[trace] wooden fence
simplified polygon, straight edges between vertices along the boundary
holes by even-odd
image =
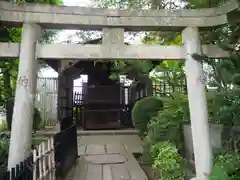
[[[62,130],[58,133],[46,140],[42,142],[38,145],[32,148],[32,153],[23,161],[18,164],[14,167],[9,170],[4,172],[0,172],[0,180],[58,180],[64,178],[72,167],[76,162],[78,158],[77,143],[77,133],[76,124],[73,124],[73,120],[72,117],[66,117],[61,121],[65,123]],[[5,134],[0,134],[0,138],[5,137],[9,138],[10,134],[3,133]]]
[[[33,161],[34,165],[33,172],[33,180],[44,180],[42,179],[54,180],[55,178],[55,158],[54,145],[54,141],[53,137],[49,139],[47,140],[49,141],[43,142],[37,147],[33,151]]]
[[[39,77],[37,83],[37,91],[35,105],[38,109],[39,110],[43,121],[43,125],[46,126],[53,126],[56,124],[57,120],[57,100],[58,82],[58,78],[45,78]]]
[[[3,177],[0,177],[0,179],[7,180],[47,180],[45,179],[52,180],[56,180],[55,169],[56,171],[55,156],[54,137],[52,137],[46,141],[42,142],[41,144],[34,148],[30,156],[23,161],[14,168],[11,169],[11,170],[4,173]]]

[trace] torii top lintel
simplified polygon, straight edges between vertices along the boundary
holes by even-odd
[[[203,28],[214,28],[226,24],[228,21],[228,14],[240,7],[239,3],[235,0],[231,0],[223,6],[214,8],[208,8],[191,10],[187,9],[181,10],[143,10],[139,11],[133,10],[109,9],[98,8],[78,7],[61,6],[57,5],[25,3],[22,4],[3,1],[0,2],[0,21],[5,25],[18,27],[22,26],[23,22],[30,22],[39,24],[45,28],[70,29],[96,30],[100,30],[105,27],[121,27],[129,31],[154,30],[168,30],[172,31],[174,30],[178,31],[187,26]]]

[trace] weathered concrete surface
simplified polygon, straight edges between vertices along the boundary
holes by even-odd
[[[206,96],[205,81],[204,76],[203,67],[202,63],[194,59],[191,55],[192,53],[202,54],[202,49],[200,41],[200,34],[198,28],[187,27],[182,33],[182,41],[184,45],[186,56],[185,64],[184,68],[186,76],[187,84],[188,100],[189,104],[191,125],[193,145],[195,162],[196,175],[197,179],[202,180],[208,180],[211,172],[212,166],[212,153],[210,137],[208,119],[208,114]]]
[[[174,60],[181,60],[185,59],[185,53],[183,47],[179,46],[171,46],[149,45],[117,45],[112,44],[111,47],[103,45],[92,45],[70,44],[38,44],[36,48],[36,54],[39,59],[46,59],[67,60],[71,59],[76,60],[95,60],[102,59],[111,60],[122,59],[132,60],[130,59],[155,60],[165,59]],[[19,44],[11,43],[0,43],[0,57],[4,57],[15,58],[19,56]],[[203,53],[211,58],[224,58],[229,57],[229,53],[214,45],[203,45]]]
[[[105,153],[103,152],[113,153],[113,151],[117,151],[116,149],[108,147],[108,145],[116,145],[120,144],[123,145],[124,149],[125,149],[129,152],[134,153],[142,153],[142,143],[140,139],[137,135],[92,135],[90,136],[82,136],[78,137],[78,148],[79,146],[78,152],[79,150],[79,155],[94,154],[100,154]],[[112,152],[109,150],[112,149],[112,151]]]
[[[103,28],[103,33],[102,44],[110,46],[118,44],[123,45],[124,43],[124,29],[122,28]]]
[[[32,22],[37,23],[46,28],[76,29],[100,30],[104,27],[122,27],[128,30],[152,30],[162,28],[162,30],[166,30],[181,29],[187,26],[195,27],[212,27],[222,25],[227,23],[227,13],[233,11],[239,7],[237,0],[232,0],[224,6],[217,8],[194,10],[163,10],[151,11],[147,10],[143,11],[103,9],[98,8],[94,8],[72,7],[51,5],[35,4],[25,4],[27,3],[20,4],[2,1],[0,4],[0,20],[6,25],[21,26],[23,22]]]
[[[8,169],[15,167],[27,157],[29,156],[31,148],[31,141],[33,122],[34,103],[35,99],[36,92],[37,72],[38,72],[37,67],[38,66],[37,59],[35,55],[36,42],[40,39],[41,35],[41,28],[38,24],[24,23],[22,31],[22,42],[20,48],[20,52],[19,57],[20,57],[18,74],[17,81],[14,104],[14,109],[12,119],[12,127],[10,143],[8,162]]]
[[[19,57],[20,53],[20,44],[16,43],[5,43],[1,42],[0,45],[0,49],[1,49],[0,53],[0,57],[7,58],[15,58]]]
[[[122,28],[103,28],[102,43],[105,47],[109,49],[111,48],[113,44],[124,45],[124,29]],[[68,68],[74,67],[81,59],[77,60],[68,60],[68,62],[67,62],[63,60],[62,63],[63,65],[62,70],[64,70]]]
[[[101,154],[99,155],[89,155],[85,157],[85,160],[90,163],[93,164],[115,164],[124,163],[128,160],[122,155],[118,154]]]
[[[90,155],[87,151],[83,154],[80,154],[80,158],[76,165],[69,174],[65,180],[146,180],[148,179],[146,175],[132,154],[132,152],[127,149],[120,141],[115,141],[118,140],[115,136],[112,136],[114,143],[112,144],[108,144],[110,137],[98,136],[93,136],[94,140],[104,142],[106,139],[106,144],[102,145],[96,144],[88,144],[86,149],[90,149]],[[131,137],[132,136],[124,137],[132,140],[132,141],[136,140],[134,136],[133,140]],[[81,144],[83,140],[79,139],[79,144]],[[93,156],[92,152],[96,152]],[[99,148],[102,146],[104,148]],[[81,148],[81,146],[78,147]]]

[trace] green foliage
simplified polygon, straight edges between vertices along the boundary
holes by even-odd
[[[1,138],[0,141],[0,165],[1,167],[6,164],[7,164],[8,151],[9,147],[9,140],[6,138]]]
[[[109,79],[114,80],[119,80],[119,75],[116,73],[112,73],[109,77]]]
[[[132,110],[132,119],[134,123],[137,130],[139,130],[140,137],[141,136],[145,136],[147,132],[147,125],[152,117],[156,115],[158,112],[158,111],[162,110],[163,104],[162,100],[157,97],[151,96],[142,99],[136,102]]]
[[[22,2],[33,3],[37,3],[52,4],[62,4],[62,0],[26,0]]]
[[[182,88],[185,83],[185,76],[184,72],[182,68],[183,66],[183,62],[175,61],[163,61],[161,64],[154,69],[155,73],[155,77],[153,75],[151,78],[154,82],[158,83],[159,82],[163,82],[167,84],[169,89],[171,89],[171,92],[181,92],[182,90]],[[156,74],[160,72],[163,74],[156,76]]]
[[[147,136],[144,138],[143,151],[144,152],[141,158],[141,161],[156,164],[156,155],[151,155],[153,152],[152,148],[158,146],[159,143],[168,141],[170,143],[175,144],[178,150],[183,148],[183,140],[181,135],[182,129],[183,124],[189,122],[189,111],[187,95],[178,93],[173,93],[170,97],[161,99],[163,100],[163,109],[159,111],[156,115],[151,117],[150,121],[147,127]],[[161,156],[163,163],[164,161],[168,162],[169,158],[168,156]],[[172,174],[176,173],[176,174],[180,173],[178,168],[174,170]],[[164,175],[162,179],[168,178],[169,175]],[[183,168],[181,165],[180,169]],[[167,171],[167,173],[171,171]]]
[[[234,89],[225,91],[208,93],[208,105],[209,117],[211,122],[217,124],[223,124],[227,126],[239,125],[240,123],[239,118],[240,120],[240,89],[236,88],[238,89]]]
[[[3,120],[1,125],[0,126],[0,132],[8,131],[7,122],[6,120]]]
[[[225,0],[210,0],[212,1],[206,0],[189,0],[187,1],[189,5],[186,7],[189,8],[194,9],[199,8],[203,8],[216,7],[221,5],[225,2],[227,1]]]
[[[210,180],[231,180],[231,179],[227,174],[225,170],[221,167],[217,165],[215,165],[212,170],[212,173],[210,177]]]
[[[172,179],[184,180],[185,175],[184,162],[183,158],[178,154],[178,149],[171,143],[167,141],[163,141],[165,142],[161,142],[154,144],[151,148],[150,153],[153,159],[154,159],[153,166],[153,167],[158,169],[159,171],[159,175],[158,180],[174,180]]]
[[[214,160],[214,164],[210,180],[239,180],[240,174],[240,165],[239,167],[240,161],[240,154],[238,153],[228,151],[227,153],[222,153],[218,154]]]
[[[182,127],[184,123],[189,122],[190,118],[189,115],[189,111],[187,95],[181,94],[173,94],[172,97],[163,99],[163,110],[159,111],[157,115],[152,117],[148,125],[148,135],[152,140],[153,142],[166,141],[168,140],[176,144],[179,149],[182,146],[181,141],[181,137],[180,135],[182,131]]]
[[[75,121],[77,121],[76,117],[80,116],[78,115],[80,111],[80,108],[73,107],[73,119],[76,124],[77,122]]]
[[[148,80],[149,73],[154,67],[153,63],[151,61],[147,61],[139,60],[133,61],[117,60],[119,61],[114,61],[111,68],[112,72],[110,76],[111,79],[119,79],[119,75],[127,75],[127,78],[138,81],[144,83]]]

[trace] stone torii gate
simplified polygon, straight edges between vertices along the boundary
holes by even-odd
[[[185,60],[185,65],[188,93],[195,159],[197,179],[202,180],[208,180],[211,172],[212,164],[212,153],[210,144],[207,109],[205,91],[205,86],[201,81],[203,74],[202,64],[192,58],[192,53],[202,54],[203,53],[212,58],[224,58],[229,56],[228,53],[213,45],[201,45],[200,40],[199,29],[213,29],[228,23],[228,19],[239,7],[237,0],[232,1],[218,8],[213,8],[193,10],[149,10],[137,11],[131,10],[87,8],[79,7],[71,7],[40,4],[20,4],[0,1],[0,20],[2,24],[11,27],[22,27],[22,40],[21,44],[9,43],[0,43],[0,57],[16,58],[20,57],[18,77],[15,99],[9,157],[8,168],[14,167],[28,155],[31,142],[32,122],[33,106],[36,89],[37,73],[37,60],[41,59],[57,61],[59,72],[60,89],[59,95],[71,96],[64,86],[66,79],[70,79],[71,84],[71,76],[66,76],[68,68],[74,64],[79,60],[115,60],[119,59],[124,60],[158,60],[162,59],[175,60]],[[43,44],[39,43],[42,28],[66,29],[103,30],[103,43],[98,45],[64,44]],[[154,30],[182,32],[183,46],[137,45],[124,45],[124,31],[154,31]],[[59,114],[59,119],[71,113],[67,110],[61,110],[61,114]],[[62,103],[68,103],[65,99]]]

